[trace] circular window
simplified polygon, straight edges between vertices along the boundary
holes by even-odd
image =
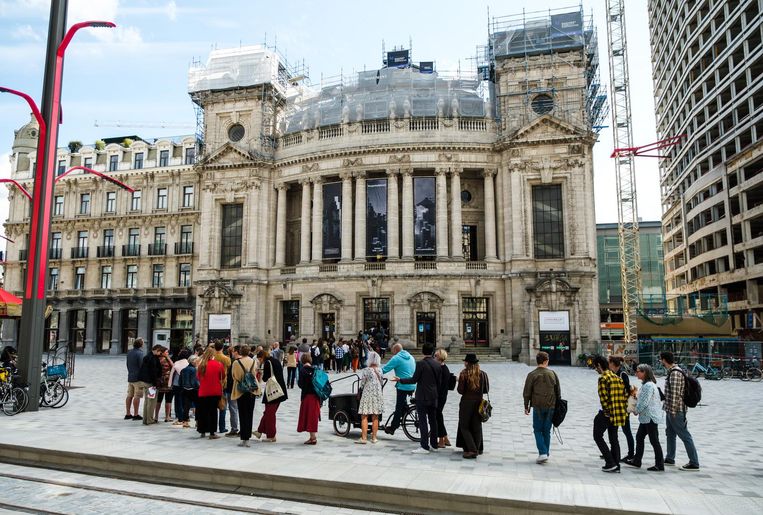
[[[467,190],[463,190],[461,193],[461,199],[463,203],[469,203],[472,199],[473,198],[471,193]]]
[[[32,138],[36,138],[38,135],[37,130],[32,129],[30,132],[30,135]]]
[[[540,115],[548,113],[553,109],[554,105],[553,99],[550,95],[546,94],[539,94],[533,98],[531,105],[534,112]]]
[[[231,142],[237,142],[241,140],[245,136],[245,131],[244,127],[240,124],[235,124],[230,127],[228,131],[228,136]]]

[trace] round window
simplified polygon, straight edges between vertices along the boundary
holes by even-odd
[[[230,127],[228,131],[228,136],[231,142],[237,142],[241,140],[245,136],[245,131],[244,127],[240,124],[235,124]]]
[[[546,94],[539,94],[533,98],[531,105],[534,112],[540,115],[548,113],[553,109],[554,105],[554,100],[550,95]]]
[[[463,190],[461,193],[461,199],[463,203],[469,203],[472,199],[473,198],[471,193],[467,190]]]
[[[36,138],[38,135],[37,130],[32,129],[30,132],[30,135],[32,138]]]

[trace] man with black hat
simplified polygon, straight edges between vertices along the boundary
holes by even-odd
[[[393,381],[397,380],[402,384],[416,384],[416,407],[420,430],[420,449],[416,449],[412,452],[416,454],[426,454],[432,451],[436,451],[438,447],[437,409],[440,387],[442,379],[441,365],[433,357],[433,346],[426,342],[422,347],[423,359],[416,363],[416,368],[412,377],[407,379],[394,377]]]

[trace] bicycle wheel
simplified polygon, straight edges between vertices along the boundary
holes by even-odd
[[[66,391],[62,384],[58,382],[46,383],[44,392],[41,390],[41,405],[53,408],[60,403],[64,396]]]
[[[752,369],[748,369],[746,374],[748,379],[753,382],[757,382],[761,381],[762,377],[762,373],[760,369],[754,368],[750,368]]]
[[[411,441],[418,442],[420,441],[419,425],[418,416],[415,407],[411,406],[406,412],[403,417],[402,426],[404,433]]]
[[[12,416],[22,411],[26,407],[28,400],[26,393],[23,388],[15,387],[8,394],[2,403],[2,410],[7,416]]]
[[[64,407],[68,403],[69,397],[68,389],[61,384],[57,383],[54,389],[59,393],[54,403],[49,405],[51,408],[56,409]]]
[[[726,367],[722,369],[722,379],[724,380],[728,380],[732,378],[733,376],[733,371],[730,367]]]

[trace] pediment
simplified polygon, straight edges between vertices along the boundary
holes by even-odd
[[[569,123],[549,115],[544,115],[517,130],[508,136],[506,141],[515,144],[530,144],[545,143],[570,140],[570,138],[577,139],[588,136],[587,132]]]
[[[257,166],[261,162],[256,156],[232,143],[227,142],[202,160],[201,166],[208,168],[236,168]]]

